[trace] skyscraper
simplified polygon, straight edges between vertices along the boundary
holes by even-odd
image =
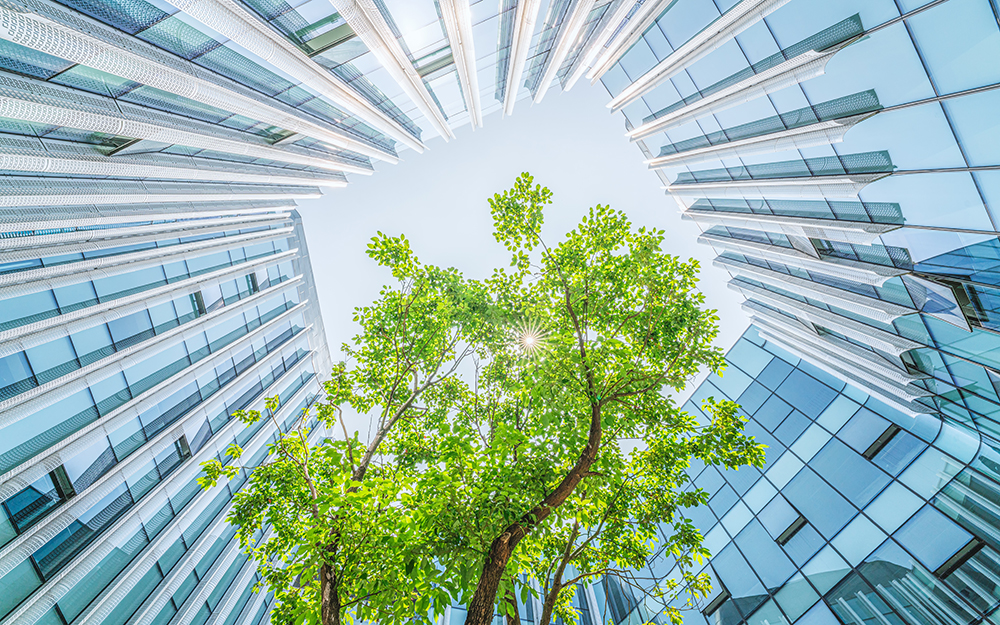
[[[1000,492],[998,379],[996,293],[998,154],[993,137],[1000,84],[997,68],[979,56],[1000,48],[996,2],[822,2],[820,1],[677,2],[658,18],[603,80],[613,97],[609,107],[626,113],[629,137],[648,154],[648,163],[718,255],[714,263],[731,273],[730,287],[742,294],[753,326],[729,353],[727,373],[700,386],[687,408],[693,412],[707,396],[737,400],[751,419],[747,429],[769,446],[764,474],[750,468],[732,472],[694,467],[695,483],[713,495],[708,507],[690,510],[714,555],[707,570],[717,582],[713,597],[686,617],[692,623],[921,624],[991,622],[1000,599],[1000,553],[996,515]],[[654,613],[608,579],[609,606],[617,622],[635,622]],[[647,579],[672,575],[672,559],[658,556],[645,573]]]
[[[449,141],[455,128],[586,80],[601,81],[625,119],[622,141],[633,140],[685,215],[699,224],[755,325],[731,351],[729,372],[704,384],[694,396],[725,395],[744,404],[752,431],[772,445],[765,473],[699,474],[696,482],[715,494],[708,509],[692,510],[713,551],[717,588],[703,614],[719,622],[967,623],[987,621],[1000,600],[997,538],[1000,360],[997,123],[1000,76],[1000,9],[994,0],[152,0],[8,0],[0,7],[0,424],[0,623],[253,624],[267,622],[268,596],[251,592],[256,572],[232,544],[224,516],[234,482],[202,493],[194,482],[198,464],[236,440],[249,448],[250,465],[262,461],[272,424],[244,428],[229,415],[280,393],[279,427],[287,427],[315,397],[330,363],[295,198],[314,197],[438,137]],[[619,624],[652,614],[610,580],[577,596],[588,620],[610,613]],[[648,576],[670,575],[670,561],[655,560]]]
[[[858,624],[867,622],[950,623],[991,622],[997,599],[996,572],[1000,567],[996,536],[995,443],[958,423],[922,414],[914,419],[763,338],[752,326],[728,353],[725,375],[708,379],[684,408],[698,414],[700,401],[708,397],[737,399],[751,419],[746,430],[768,446],[765,471],[745,467],[735,472],[697,465],[692,471],[695,485],[713,494],[707,505],[687,511],[701,529],[714,556],[705,570],[713,578],[714,592],[701,606],[684,614],[686,623],[749,623]],[[609,616],[617,622],[641,622],[654,616],[655,606],[609,580],[603,584]],[[669,575],[674,564],[669,554],[659,554],[639,576],[648,582]]]
[[[262,614],[264,595],[250,596],[256,570],[235,545],[225,517],[233,492],[247,477],[204,491],[198,486],[199,463],[219,456],[234,441],[246,447],[249,467],[262,461],[276,426],[266,419],[247,427],[231,416],[235,410],[262,407],[265,395],[282,397],[274,420],[287,430],[318,394],[318,377],[330,364],[299,218],[289,200],[272,201],[112,204],[2,210],[3,253],[0,274],[2,345],[0,403],[1,440],[0,603],[6,622],[125,622],[135,613],[136,622],[164,622],[176,614],[181,619]]]

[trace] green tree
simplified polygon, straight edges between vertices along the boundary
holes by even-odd
[[[698,262],[684,262],[664,252],[665,232],[633,227],[623,212],[598,205],[555,246],[542,238],[543,208],[551,202],[551,193],[523,175],[512,189],[490,200],[497,240],[513,254],[510,270],[498,270],[485,282],[498,309],[519,329],[516,342],[493,343],[461,408],[434,430],[435,423],[427,423],[425,467],[419,474],[423,513],[438,541],[446,546],[445,569],[461,576],[457,586],[468,603],[467,625],[488,625],[496,609],[510,611],[521,572],[528,572],[546,588],[547,619],[566,586],[560,576],[539,575],[539,562],[552,561],[552,545],[562,544],[565,564],[576,561],[594,577],[612,562],[620,567],[637,566],[651,553],[656,523],[673,522],[676,530],[668,544],[683,557],[703,556],[700,535],[674,515],[678,506],[698,503],[697,496],[678,493],[689,457],[729,467],[763,463],[762,450],[742,433],[743,422],[730,404],[710,411],[711,419],[703,424],[675,408],[666,392],[681,389],[703,366],[717,371],[725,361],[713,345],[718,323],[714,311],[702,309],[703,295],[696,290]],[[654,444],[626,456],[621,443],[638,439]],[[690,578],[686,587],[704,591],[704,581]],[[630,497],[627,502],[615,497],[624,488]],[[600,509],[609,511],[602,526]]]
[[[521,574],[538,588],[542,606],[539,625],[549,625],[555,616],[574,623],[577,616],[571,603],[578,585],[599,582],[602,576],[614,576],[635,595],[650,598],[678,625],[681,620],[681,610],[672,606],[675,599],[687,596],[681,604],[691,609],[712,590],[708,576],[691,571],[710,555],[702,544],[702,537],[691,521],[683,516],[683,508],[707,504],[709,493],[688,485],[689,458],[696,457],[706,464],[731,464],[737,457],[720,457],[715,451],[721,447],[712,438],[741,428],[736,403],[708,401],[702,410],[714,417],[708,425],[700,425],[691,414],[679,412],[667,400],[662,411],[668,418],[629,453],[608,453],[593,474],[555,514],[554,522],[537,528],[522,544]],[[659,582],[635,575],[660,548],[679,565],[679,575]],[[760,464],[757,452],[751,449],[746,461]],[[701,430],[701,440],[686,435]],[[660,527],[666,540],[657,533]]]
[[[346,615],[371,621],[396,622],[446,607],[450,601],[432,553],[428,551],[407,508],[398,504],[414,491],[414,472],[383,454],[386,447],[399,454],[400,446],[451,410],[459,393],[457,371],[482,341],[497,332],[483,284],[465,280],[456,270],[422,265],[404,237],[392,238],[379,233],[368,246],[367,255],[391,270],[395,283],[384,287],[375,303],[354,310],[360,332],[342,348],[348,359],[335,367],[324,387],[327,401],[317,404],[319,422],[328,430],[343,431],[343,438],[310,442],[306,414],[284,433],[274,415],[279,407],[278,398],[269,399],[266,411],[240,411],[236,416],[248,424],[270,417],[280,436],[271,446],[272,460],[252,469],[247,485],[235,494],[229,521],[237,526],[240,545],[254,557],[265,584],[277,595],[273,622],[339,624]],[[227,450],[227,464],[214,460],[204,464],[203,487],[237,475],[242,448],[234,444]],[[344,419],[345,409],[368,417],[372,430],[366,442],[348,434]]]
[[[530,580],[542,588],[547,620],[555,613],[570,618],[568,603],[575,582],[639,565],[653,550],[659,523],[671,530],[667,543],[680,561],[693,562],[705,555],[700,535],[679,513],[680,508],[704,502],[704,493],[683,491],[690,457],[729,467],[762,463],[761,449],[741,432],[743,424],[730,403],[710,405],[702,422],[676,408],[667,393],[681,389],[703,366],[716,371],[725,361],[713,344],[718,320],[696,288],[698,266],[665,253],[663,231],[634,228],[623,213],[598,205],[555,246],[542,238],[543,213],[552,195],[525,173],[508,192],[490,199],[496,239],[512,253],[512,264],[479,281],[417,261],[404,237],[377,236],[368,253],[391,271],[398,284],[383,288],[378,301],[356,313],[361,331],[345,349],[350,361],[336,368],[318,415],[324,427],[343,429],[343,439],[312,444],[302,421],[273,445],[275,460],[255,470],[236,498],[230,518],[278,599],[275,622],[339,623],[344,618],[399,622],[434,618],[452,601],[468,605],[468,625],[488,625],[497,609],[511,615],[516,609],[515,594],[532,593]],[[370,418],[375,432],[365,442],[342,427],[345,408]],[[672,592],[705,593],[707,581],[688,574]],[[235,472],[235,462],[206,465],[206,484]],[[254,538],[268,526],[271,532],[260,544]],[[627,441],[645,441],[627,453]]]

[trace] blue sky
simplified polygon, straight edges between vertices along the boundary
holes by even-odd
[[[681,221],[675,202],[663,192],[658,177],[646,169],[641,152],[624,137],[623,117],[610,114],[605,106],[610,98],[602,85],[591,86],[582,81],[570,93],[553,93],[539,106],[522,99],[511,117],[487,116],[483,128],[461,127],[452,141],[433,140],[423,154],[405,150],[398,165],[377,164],[373,176],[352,176],[348,188],[331,190],[321,199],[300,201],[308,246],[331,350],[336,361],[341,343],[353,336],[352,308],[372,301],[391,276],[364,255],[368,240],[378,231],[406,235],[423,262],[456,267],[469,277],[481,277],[509,261],[508,253],[492,239],[488,197],[509,187],[521,171],[531,172],[537,182],[554,190],[554,203],[546,215],[545,236],[552,241],[573,227],[590,206],[600,203],[624,210],[635,224],[666,229],[668,251],[679,256],[698,258],[702,266],[702,288],[709,306],[720,310],[722,332],[717,344],[729,348],[749,324],[739,307],[743,297],[724,287],[729,275],[711,265],[713,249],[695,243],[700,230],[690,221]]]

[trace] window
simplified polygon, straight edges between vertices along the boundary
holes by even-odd
[[[896,424],[891,424],[883,432],[862,454],[863,457],[870,460],[880,453],[901,430]]]
[[[44,319],[59,314],[56,300],[51,289],[4,300],[3,305],[0,309],[0,328],[5,329]]]
[[[929,569],[933,571],[949,569],[953,570],[961,564],[960,557],[973,539],[972,535],[933,507],[926,505],[895,534],[896,540],[914,555]]]
[[[712,616],[722,605],[733,596],[723,587],[717,597],[714,598],[705,608],[702,612],[706,617]]]
[[[195,312],[195,316],[199,316],[207,314],[207,312],[204,297],[201,291],[198,291],[190,295],[192,308]]]
[[[18,352],[0,359],[0,399],[7,399],[37,385],[24,352]]]
[[[976,555],[986,544],[978,538],[973,537],[967,544],[933,572],[938,577],[944,579],[960,568],[966,562]]]
[[[786,545],[807,523],[805,517],[800,514],[775,540],[780,545]]]
[[[147,310],[141,310],[121,318],[109,321],[108,326],[113,340],[117,349],[124,349],[153,336],[153,326]]]

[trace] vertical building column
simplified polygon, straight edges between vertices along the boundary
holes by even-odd
[[[439,5],[464,97],[467,109],[470,115],[470,122],[473,128],[482,127],[483,123],[475,49],[472,31],[471,10],[468,0],[439,0]]]
[[[331,0],[334,6],[372,53],[383,67],[394,79],[441,136],[447,141],[454,136],[444,116],[423,80],[407,56],[373,0]]]

